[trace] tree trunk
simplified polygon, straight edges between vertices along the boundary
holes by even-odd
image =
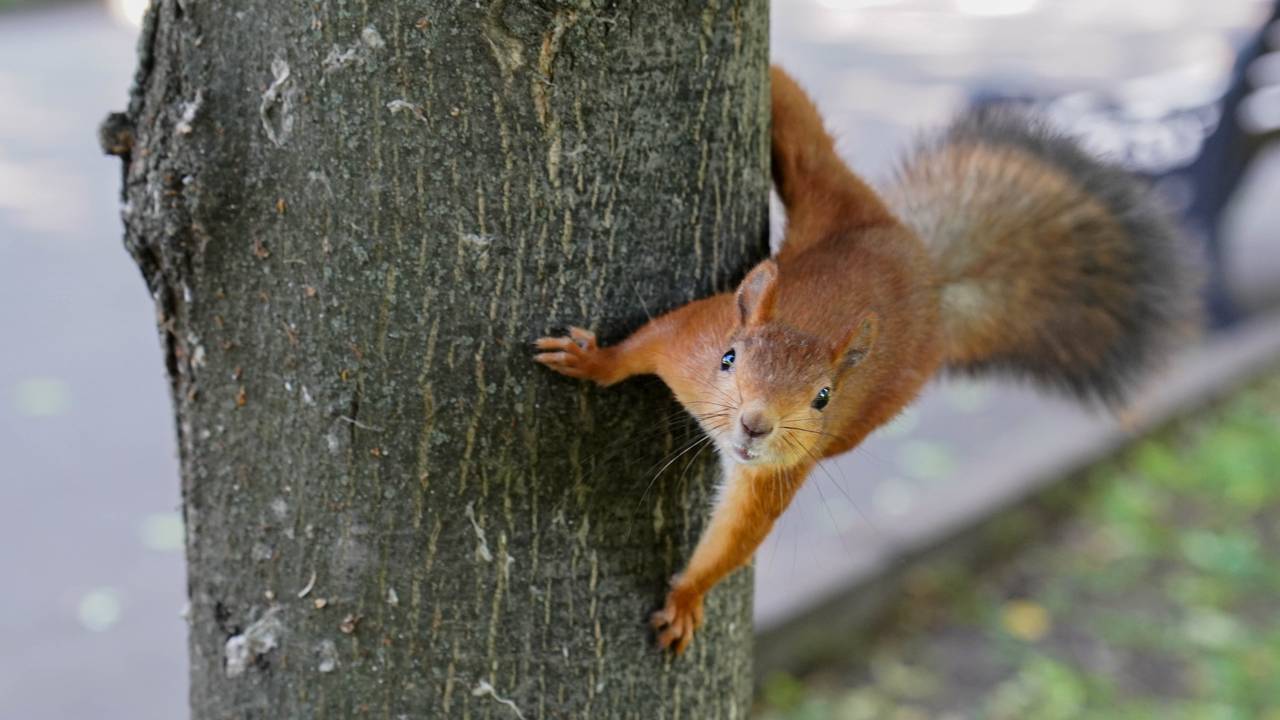
[[[727,287],[767,251],[767,2],[763,0],[596,2],[346,2],[158,0],[142,32],[139,71],[128,112],[108,119],[103,141],[125,160],[125,238],[155,298],[175,399],[187,531],[192,717],[569,718],[743,718],[749,710],[751,634],[749,572],[739,573],[709,595],[708,621],[687,656],[673,660],[656,650],[645,622],[698,536],[717,475],[710,452],[657,469],[696,435],[659,381],[649,379],[602,391],[561,378],[532,363],[531,339],[569,323],[598,328],[605,340],[617,340],[652,314]]]

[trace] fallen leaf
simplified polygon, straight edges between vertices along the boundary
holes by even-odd
[[[1048,611],[1042,606],[1032,601],[1026,600],[1014,600],[1005,604],[1002,610],[1002,624],[1006,631],[1015,637],[1030,642],[1035,642],[1045,637],[1050,630],[1052,624]]]

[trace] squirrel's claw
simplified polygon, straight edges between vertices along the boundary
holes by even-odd
[[[703,605],[701,596],[674,589],[668,594],[664,608],[655,612],[650,616],[650,626],[659,631],[657,639],[659,646],[664,649],[673,649],[677,655],[682,654],[692,641],[696,629],[703,623]]]
[[[575,367],[576,359],[572,354],[565,352],[544,352],[535,356],[534,360],[549,367],[559,373],[573,378],[584,379],[588,377],[585,371]]]
[[[578,327],[569,327],[569,337],[558,337],[550,336],[537,339],[534,344],[537,349],[543,351],[534,356],[535,361],[545,365],[559,373],[574,378],[601,381],[600,349],[594,333]]]
[[[583,350],[593,350],[597,349],[597,340],[595,334],[592,332],[576,326],[570,326],[568,329],[570,336]]]

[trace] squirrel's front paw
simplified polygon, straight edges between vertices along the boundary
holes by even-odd
[[[680,588],[678,581],[668,594],[663,609],[653,613],[650,618],[650,625],[659,631],[657,642],[663,649],[673,648],[677,655],[682,654],[691,642],[695,631],[703,622],[703,599],[701,594]]]
[[[578,327],[569,327],[569,337],[542,337],[535,341],[535,346],[543,351],[534,356],[535,360],[566,376],[594,381],[603,385],[609,383],[611,370],[607,349],[599,347],[594,333]]]

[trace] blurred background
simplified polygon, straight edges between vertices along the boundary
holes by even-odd
[[[1280,128],[1280,28],[1272,0],[773,0],[772,55],[812,91],[853,167],[873,179],[885,177],[916,132],[939,125],[964,104],[1006,101],[1032,104],[1093,148],[1148,176],[1178,210],[1206,265],[1211,330],[1117,418],[1090,413],[1010,386],[951,379],[931,385],[922,401],[856,452],[817,473],[757,557],[760,716],[767,718],[1280,718],[1280,327],[1280,153],[1271,142]],[[0,718],[182,718],[186,713],[183,541],[170,411],[150,299],[120,240],[118,160],[103,157],[95,139],[98,121],[125,103],[144,0],[0,0],[0,452],[7,459],[0,473]]]

